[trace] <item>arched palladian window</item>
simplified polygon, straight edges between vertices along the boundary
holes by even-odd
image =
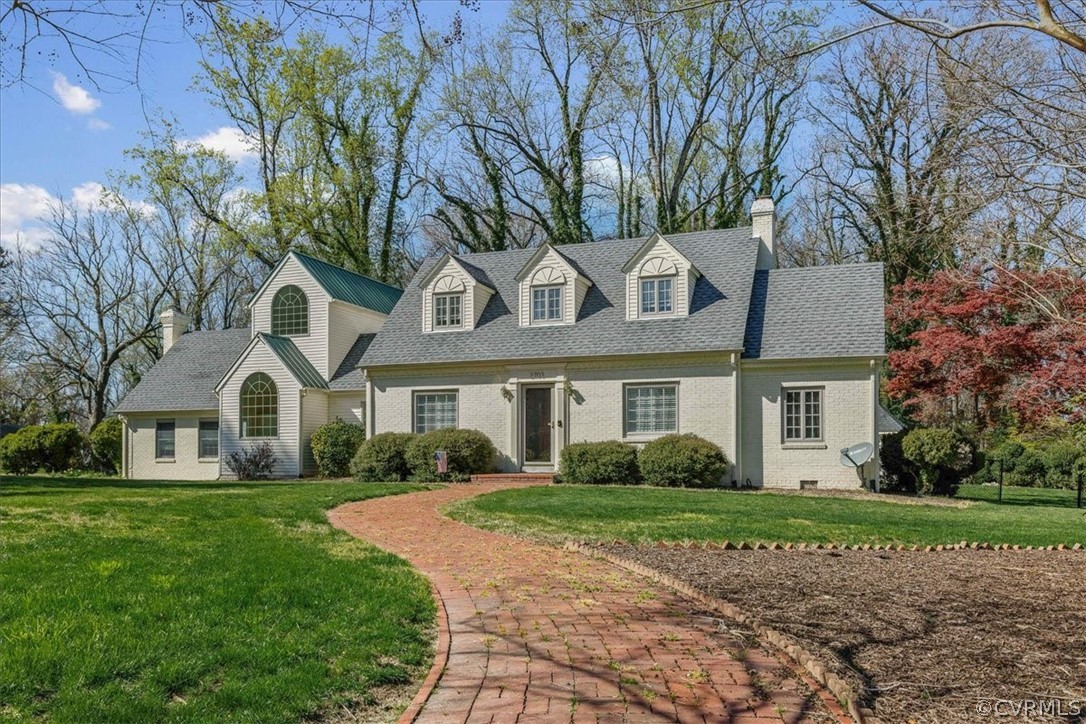
[[[646,260],[642,265],[640,272],[639,286],[640,290],[640,316],[672,315],[675,311],[675,304],[674,295],[677,278],[677,268],[673,262],[664,258],[654,257]]]
[[[308,300],[304,292],[296,285],[287,285],[277,291],[272,301],[271,320],[271,333],[275,335],[287,336],[308,334],[309,330],[308,305]]]
[[[247,377],[240,390],[240,438],[276,437],[278,430],[278,390],[273,380],[266,373],[258,372]]]

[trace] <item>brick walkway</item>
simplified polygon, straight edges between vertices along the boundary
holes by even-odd
[[[585,721],[800,722],[833,720],[824,703],[788,668],[754,641],[749,632],[701,615],[675,593],[654,588],[615,566],[570,552],[472,528],[443,517],[438,509],[445,504],[507,486],[472,484],[348,504],[329,512],[332,524],[405,558],[431,578],[444,603],[451,641],[446,668],[418,718],[418,722],[530,722]]]

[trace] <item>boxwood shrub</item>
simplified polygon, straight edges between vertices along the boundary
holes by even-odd
[[[411,470],[411,479],[420,482],[433,482],[441,479],[437,472],[434,453],[439,450],[446,450],[448,458],[448,480],[461,481],[468,480],[471,474],[491,472],[497,452],[491,440],[484,434],[476,430],[449,428],[433,431],[417,436],[408,446],[406,456],[408,465]]]
[[[694,434],[671,434],[646,443],[639,455],[638,461],[642,479],[647,484],[656,486],[679,487],[713,487],[720,484],[729,467],[730,462],[720,447]]]
[[[71,423],[58,423],[39,426],[28,426],[6,436],[0,442],[0,467],[7,472],[17,474],[30,474],[42,469],[50,473],[64,472],[79,467],[82,461],[85,447],[85,438],[77,426]]]
[[[88,437],[91,456],[91,460],[97,470],[110,474],[115,474],[120,472],[121,465],[123,426],[119,418],[111,417],[102,421],[92,429]]]
[[[416,436],[412,433],[386,432],[375,435],[361,444],[350,465],[351,475],[357,480],[365,482],[399,482],[407,479],[411,472],[407,460],[407,449]]]
[[[337,420],[318,427],[311,436],[311,447],[319,474],[323,477],[335,478],[348,476],[351,462],[365,438],[365,427]]]
[[[634,446],[618,441],[573,443],[567,446],[561,451],[559,472],[562,482],[577,484],[631,484],[639,482],[638,453]]]

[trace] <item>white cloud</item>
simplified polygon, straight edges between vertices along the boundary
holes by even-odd
[[[198,146],[213,151],[221,152],[228,158],[235,161],[240,161],[256,155],[254,145],[251,139],[238,129],[233,127],[221,127],[196,138],[183,140],[179,145],[184,150],[190,150]]]
[[[61,200],[38,185],[9,183],[0,185],[0,242],[9,248],[20,248],[30,251],[38,250],[51,236],[48,225],[53,209]],[[110,197],[101,183],[91,181],[80,184],[71,189],[68,200],[78,212],[87,213],[110,207]],[[124,199],[127,203],[139,213],[149,215],[155,213],[155,207],[147,202]]]
[[[113,127],[107,122],[97,118],[88,118],[87,125],[90,130],[97,131],[102,131],[111,129]]]
[[[39,248],[49,234],[39,220],[48,216],[51,206],[57,200],[43,188],[37,185],[8,183],[0,185],[0,242],[10,248],[20,247],[32,250]]]
[[[63,74],[54,71],[53,89],[58,101],[68,110],[74,113],[86,115],[93,113],[101,107],[101,101],[95,98],[85,89],[69,82]]]
[[[619,177],[618,168],[618,160],[613,156],[607,155],[585,159],[585,175],[591,181],[602,184],[612,184],[617,182]]]

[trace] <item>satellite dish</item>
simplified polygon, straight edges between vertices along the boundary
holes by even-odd
[[[841,464],[847,467],[860,467],[870,459],[874,451],[874,447],[871,443],[865,442],[850,447],[841,449],[840,454],[840,460]]]

